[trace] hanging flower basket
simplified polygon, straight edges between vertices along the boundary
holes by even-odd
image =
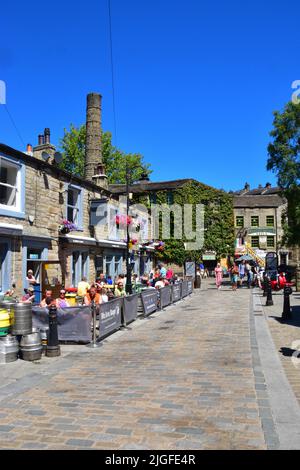
[[[132,217],[124,215],[116,215],[115,221],[118,229],[120,226],[125,227],[123,226],[128,226],[132,224]]]
[[[163,251],[165,247],[165,243],[163,241],[159,241],[155,243],[154,242],[154,246],[157,251]]]
[[[65,219],[63,220],[62,221],[60,226],[59,224],[59,232],[62,234],[67,234],[71,232],[71,231],[75,231],[79,229],[78,228],[74,223],[69,221]]]

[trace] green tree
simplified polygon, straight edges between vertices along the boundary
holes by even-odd
[[[141,154],[133,153],[127,154],[119,149],[112,145],[112,137],[111,133],[107,131],[102,133],[102,156],[108,178],[109,184],[125,183],[126,179],[126,161],[130,171],[131,181],[136,181],[144,174],[151,175],[150,164],[145,163]],[[60,167],[65,170],[80,176],[84,175],[85,140],[86,134],[86,127],[83,125],[76,129],[71,123],[70,130],[65,129],[63,137],[60,142],[60,146],[63,157]]]
[[[273,171],[277,177],[278,184],[282,190],[282,194],[287,198],[288,206],[285,216],[284,225],[285,233],[284,242],[292,245],[300,243],[300,103],[288,102],[282,112],[274,111],[273,130],[269,133],[273,140],[268,146],[268,154],[267,169]]]

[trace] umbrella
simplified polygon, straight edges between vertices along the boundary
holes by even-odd
[[[242,260],[249,261],[253,260],[255,259],[251,256],[247,254],[246,254],[242,256],[235,261],[244,261]]]

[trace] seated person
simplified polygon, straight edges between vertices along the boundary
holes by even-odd
[[[66,291],[62,289],[60,292],[59,297],[60,298],[57,298],[55,302],[56,302],[56,306],[57,308],[61,308],[70,307],[70,305],[68,301],[67,301],[65,297]]]
[[[78,283],[77,296],[82,297],[84,297],[85,296],[87,292],[90,287],[89,283],[87,282],[87,278],[84,276],[83,276],[81,281]]]
[[[15,292],[16,284],[12,284],[12,285],[11,289],[7,290],[4,294],[4,296],[11,297],[13,296]]]
[[[56,306],[56,301],[55,299],[51,297],[47,297],[45,300],[45,307],[49,308],[48,309],[52,306]]]
[[[115,297],[112,289],[108,289],[107,292],[108,301],[113,300]]]
[[[33,274],[33,271],[32,270],[28,270],[26,279],[30,285],[35,284],[37,284],[37,282]]]
[[[21,302],[26,303],[33,303],[35,298],[34,289],[32,286],[28,287],[30,288],[24,289],[25,294],[22,297]]]
[[[106,275],[105,277],[104,273],[100,273],[99,277],[98,277],[96,282],[100,284],[102,283],[105,284],[107,283]]]
[[[126,293],[123,282],[122,280],[119,280],[115,289],[115,296],[118,297],[126,296]]]
[[[53,296],[52,290],[46,290],[45,294],[45,298],[40,302],[40,307],[46,307],[47,303],[46,305],[46,300],[47,298],[51,298],[52,300],[52,294]]]
[[[101,303],[101,297],[99,293],[97,293],[96,288],[95,286],[91,286],[84,298],[84,304],[87,305],[91,305],[91,303],[93,300],[95,304],[98,305]]]
[[[165,286],[165,284],[164,280],[160,277],[156,279],[155,286],[156,289],[159,289]]]
[[[284,287],[287,282],[285,275],[285,273],[280,273],[278,279],[278,283],[280,288],[284,288]]]
[[[107,289],[103,288],[101,288],[99,293],[101,297],[101,303],[105,303],[108,302],[109,299],[107,293]]]

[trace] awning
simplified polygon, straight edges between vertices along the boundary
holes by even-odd
[[[91,245],[96,245],[96,239],[91,237],[87,237],[75,236],[65,235],[67,236],[61,236],[60,235],[59,240],[70,244],[86,245],[90,246]]]

